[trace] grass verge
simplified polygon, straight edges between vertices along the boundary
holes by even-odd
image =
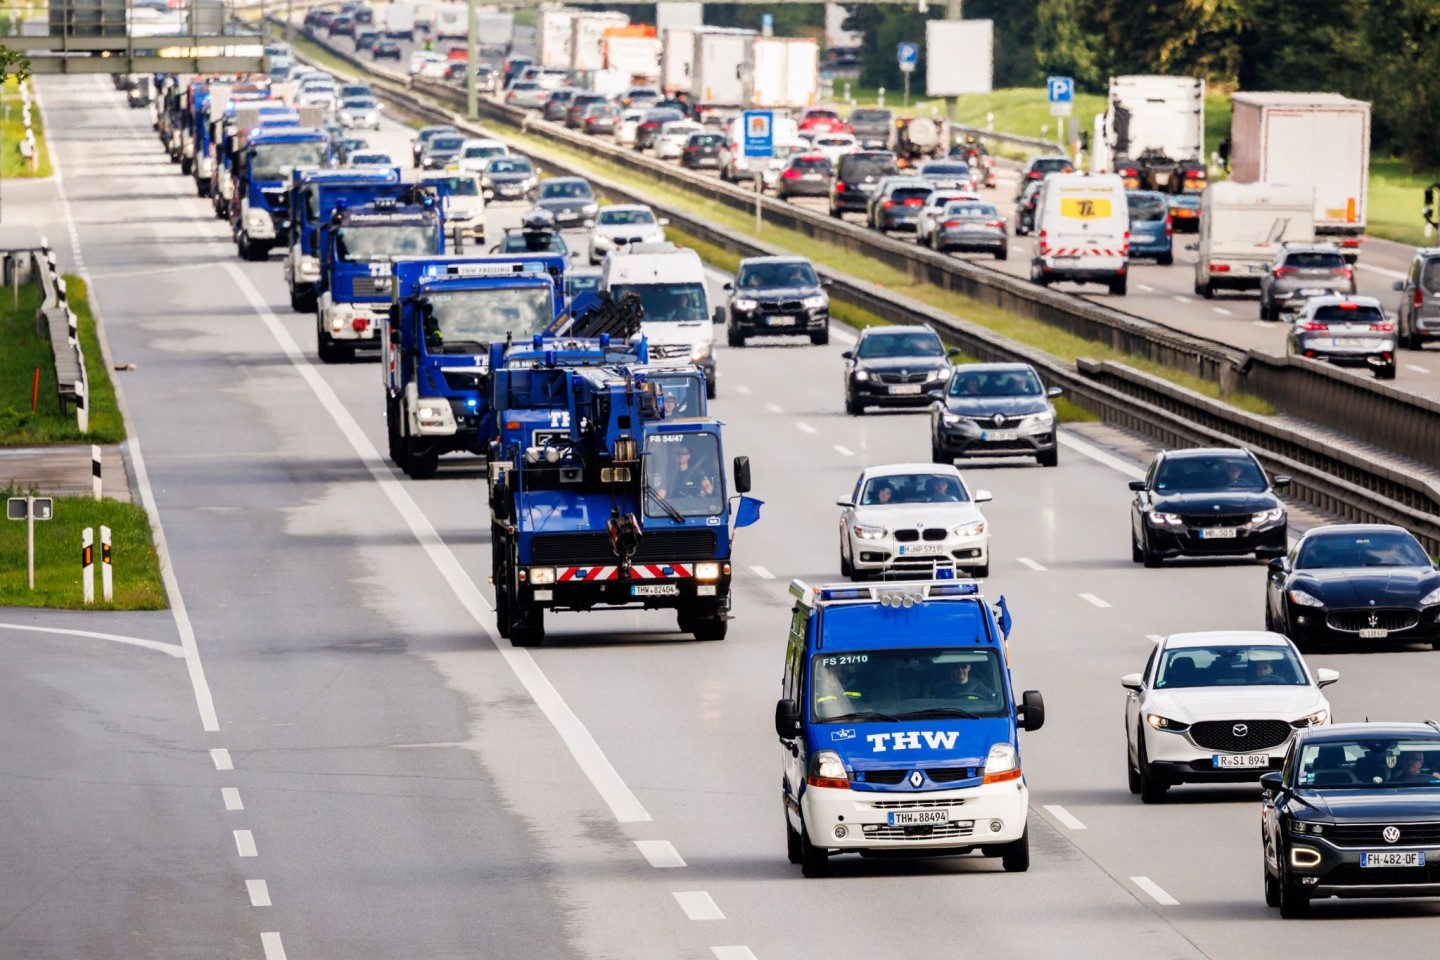
[[[1433,246],[1437,242],[1433,233],[1426,235],[1421,214],[1425,188],[1436,181],[1436,177],[1411,171],[1404,161],[1394,158],[1371,157],[1367,231],[1372,235],[1419,246]]]
[[[26,523],[8,522],[0,529],[0,606],[120,610],[153,610],[166,608],[166,600],[147,516],[142,507],[109,499],[55,498],[53,520],[35,523],[35,591],[28,590]],[[95,592],[97,601],[91,608],[84,605],[79,561],[82,529],[93,526],[98,540],[100,526],[109,526],[112,532],[113,603],[104,603],[102,597],[99,544],[96,548]],[[25,494],[12,488],[0,492],[1,497]]]
[[[0,92],[0,178],[42,178],[52,175],[52,168],[39,109],[32,96],[31,122],[36,141],[38,165],[32,170],[31,162],[20,155],[19,146],[25,135],[23,119],[23,101],[20,95],[18,82],[13,76],[5,80]]]
[[[0,342],[6,345],[0,352],[0,446],[41,445],[84,442],[111,443],[123,440],[126,434],[100,348],[99,339],[84,282],[76,276],[66,276],[68,300],[78,319],[77,325],[89,380],[89,432],[80,433],[73,411],[62,414],[57,393],[53,351],[47,333],[36,335],[35,314],[42,298],[37,284],[20,287],[18,310],[13,291],[0,290]],[[35,369],[41,371],[38,395],[33,392]],[[32,412],[32,397],[36,402]]]

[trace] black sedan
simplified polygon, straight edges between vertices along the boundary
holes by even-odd
[[[523,157],[507,155],[488,159],[481,178],[482,194],[487,201],[504,201],[529,199],[535,195],[538,173],[529,160]]]
[[[1058,464],[1056,413],[1050,399],[1062,395],[1060,387],[1045,388],[1033,367],[1022,363],[965,364],[954,369],[942,404],[931,409],[931,455],[935,463],[953,463],[957,457],[992,456],[1034,456],[1040,465],[1052,467]]]
[[[867,406],[896,407],[927,407],[941,399],[951,373],[951,367],[944,346],[934,331],[926,326],[895,326],[869,327],[862,330],[854,348],[841,354],[845,360],[845,405],[847,413],[861,416]]]
[[[447,124],[423,127],[418,132],[411,145],[412,151],[412,164],[417,168],[421,167],[422,157],[430,141],[437,136],[448,135],[458,135],[458,131],[452,126]]]
[[[718,168],[721,148],[725,145],[725,137],[719,133],[703,132],[690,135],[683,148],[680,158],[680,165],[687,169]]]
[[[1348,723],[1299,729],[1281,771],[1262,774],[1262,831],[1265,903],[1289,920],[1307,917],[1312,899],[1328,897],[1411,897],[1440,895],[1440,729],[1429,723]]]
[[[1265,623],[1268,629],[1287,634],[1300,647],[1325,642],[1383,641],[1428,643],[1440,650],[1440,573],[1414,535],[1398,526],[1357,524],[1319,527],[1305,533],[1286,557],[1271,561],[1267,583]]]
[[[378,40],[371,48],[371,55],[374,60],[385,58],[393,59],[399,61],[402,56],[402,50],[399,42],[393,39],[383,38]]]
[[[443,133],[432,137],[426,143],[420,155],[420,168],[426,170],[442,170],[449,164],[458,160],[465,143],[465,136],[453,133]]]
[[[828,343],[829,301],[824,285],[828,283],[817,276],[810,262],[800,257],[755,257],[742,260],[733,282],[724,286],[731,296],[727,332],[730,347],[744,347],[748,336],[785,334],[806,335],[817,345]]]
[[[1135,492],[1131,513],[1132,560],[1148,567],[1158,567],[1163,559],[1185,556],[1253,555],[1266,558],[1283,556],[1287,549],[1287,511],[1275,492],[1288,486],[1291,478],[1280,475],[1269,481],[1256,458],[1246,450],[1231,448],[1200,448],[1163,452],[1152,461],[1144,480],[1130,481],[1129,488]]]

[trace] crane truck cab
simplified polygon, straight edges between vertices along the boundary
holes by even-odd
[[[647,340],[651,364],[695,364],[705,371],[707,396],[712,400],[716,395],[714,324],[726,322],[724,308],[711,306],[703,265],[696,251],[665,242],[633,244],[625,256],[607,256],[603,262],[600,290],[617,300],[629,293],[637,294],[643,307],[641,332]]]

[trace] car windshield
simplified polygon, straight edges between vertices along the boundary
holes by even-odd
[[[1326,533],[1306,538],[1295,562],[1296,569],[1356,568],[1363,567],[1428,567],[1431,563],[1423,548],[1413,536],[1403,531],[1366,531],[1362,533]]]
[[[669,375],[652,373],[647,375],[650,382],[660,384],[664,395],[663,415],[672,418],[685,418],[703,416],[703,378],[698,375]]]
[[[724,512],[724,486],[717,438],[712,434],[651,433],[646,439],[645,453],[646,517],[673,517],[671,511],[681,516],[717,516]]]
[[[1358,737],[1353,739],[1339,740],[1329,739],[1304,744],[1299,752],[1298,763],[1292,773],[1296,786],[1319,788],[1407,788],[1440,786],[1440,740],[1398,737]]]
[[[378,152],[357,152],[351,156],[350,161],[351,165],[362,166],[388,166],[393,165],[393,160],[386,154]]]
[[[250,165],[251,175],[258,180],[283,180],[297,167],[321,166],[326,164],[328,151],[326,143],[321,142],[283,143],[259,144],[254,147]]]
[[[737,280],[737,287],[744,289],[756,289],[786,287],[817,286],[818,282],[812,266],[807,262],[767,262],[747,264],[742,265]]]
[[[427,142],[434,137],[448,133],[452,134],[456,132],[453,127],[435,127],[422,129],[418,135],[418,139],[423,143]]]
[[[452,196],[478,196],[480,192],[477,180],[472,176],[448,176],[437,178],[428,178],[423,182],[441,185],[444,191]]]
[[[343,109],[352,110],[371,110],[376,108],[378,104],[376,100],[366,97],[349,99],[343,102]]]
[[[1386,322],[1384,313],[1379,307],[1357,304],[1347,304],[1345,305],[1322,305],[1315,308],[1312,320],[1323,323],[1350,324],[1378,324]]]
[[[717,134],[692,134],[688,142],[689,145],[703,147],[718,147],[723,143],[723,139],[721,135]]]
[[[823,157],[813,157],[803,156],[792,158],[790,164],[792,168],[801,171],[829,173],[831,163]]]
[[[587,182],[580,181],[547,181],[540,184],[539,195],[540,199],[590,199],[593,195]]]
[[[466,147],[463,152],[463,156],[467,159],[486,158],[505,155],[506,151],[505,147],[497,145],[472,145]]]
[[[1154,486],[1157,491],[1182,492],[1229,490],[1260,492],[1267,488],[1265,477],[1253,460],[1243,456],[1226,457],[1188,457],[1170,458],[1164,461],[1157,474]]]
[[[683,115],[679,111],[667,109],[657,109],[646,114],[644,118],[644,123],[662,123],[681,120]]]
[[[391,257],[435,252],[437,231],[434,225],[360,225],[343,227],[339,230],[336,247],[339,257],[346,262],[359,262],[383,260]]]
[[[963,178],[969,176],[971,171],[967,164],[931,163],[924,166],[921,171],[921,176],[930,177]]]
[[[655,218],[651,210],[625,210],[607,209],[601,211],[597,221],[598,225],[607,226],[640,225],[650,225],[655,223]]]
[[[873,478],[866,484],[860,501],[862,505],[919,504],[969,502],[970,498],[963,484],[953,475],[921,472],[910,474],[893,474]]]
[[[1074,168],[1073,163],[1065,158],[1040,158],[1033,161],[1032,169],[1043,173],[1066,172],[1072,172]]]
[[[945,217],[964,217],[994,219],[999,216],[995,208],[985,204],[963,203],[952,203],[947,206],[944,212]]]
[[[905,203],[909,201],[917,201],[922,202],[932,192],[928,186],[908,186],[906,187],[897,187],[890,192],[891,199],[898,203]]]
[[[1165,220],[1168,215],[1168,204],[1163,196],[1131,193],[1127,195],[1129,215],[1132,222],[1153,222]]]
[[[514,231],[506,234],[500,246],[500,253],[557,253],[563,255],[568,254],[568,249],[562,237],[558,234],[550,232],[534,232]]]
[[[1426,260],[1422,271],[1420,285],[1427,291],[1433,293],[1440,293],[1440,257]]]
[[[1308,685],[1309,681],[1295,652],[1287,646],[1242,644],[1199,647],[1178,647],[1167,649],[1161,657],[1156,668],[1154,687],[1158,690],[1165,689],[1255,685]]]
[[[889,155],[882,156],[850,154],[844,157],[841,162],[841,176],[846,179],[859,179],[884,176],[896,173],[897,169],[894,157]]]
[[[699,283],[679,283],[669,284],[647,284],[619,285],[613,288],[612,293],[616,300],[632,292],[639,296],[643,309],[643,321],[647,323],[666,322],[691,322],[708,320],[704,287]]]
[[[945,352],[943,346],[938,337],[931,333],[877,333],[862,339],[857,349],[857,357],[861,359],[871,359],[897,357],[943,357]]]
[[[819,723],[892,722],[923,717],[966,719],[993,718],[1008,715],[1002,671],[995,650],[960,647],[948,648],[891,649],[819,653],[811,656],[808,692],[812,720]],[[925,732],[929,746],[954,749],[958,732],[945,729]]]
[[[949,384],[948,395],[954,397],[996,397],[1041,396],[1044,392],[1042,384],[1034,371],[1028,369],[1018,370],[969,370],[957,368]]]
[[[485,354],[490,342],[512,335],[519,340],[547,330],[554,318],[551,289],[548,285],[480,290],[434,294],[424,298],[420,307],[424,325],[426,349],[431,353],[464,354]]]
[[[430,141],[430,151],[433,153],[458,152],[463,146],[464,142],[463,138],[447,136],[437,136]]]
[[[599,272],[582,274],[568,273],[565,279],[567,295],[573,299],[577,294],[598,290],[601,278]]]
[[[1289,252],[1284,257],[1284,266],[1301,269],[1326,269],[1341,270],[1346,266],[1343,256],[1337,252]]]
[[[487,173],[512,174],[528,174],[532,172],[532,168],[528,160],[521,158],[507,158],[493,158],[487,166]]]
[[[892,115],[889,110],[867,109],[856,109],[851,115],[852,125],[859,124],[882,123],[888,125],[892,120]]]

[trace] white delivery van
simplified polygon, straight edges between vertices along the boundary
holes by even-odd
[[[612,255],[605,257],[599,290],[618,299],[630,293],[639,295],[644,311],[641,330],[648,343],[650,364],[658,366],[693,364],[702,367],[706,379],[707,397],[714,399],[716,390],[713,323],[725,322],[724,309],[710,307],[703,264],[694,249],[682,249],[670,243],[633,244],[626,255]]]
[[[1107,284],[1114,295],[1126,294],[1129,252],[1129,220],[1128,203],[1123,182],[1118,175],[1065,174],[1050,174],[1042,186],[1035,216],[1035,242],[1031,265],[1031,280],[1042,285],[1057,281]]]
[[[1259,289],[1263,275],[1284,242],[1313,242],[1315,238],[1314,188],[1261,183],[1244,184],[1226,181],[1210,184],[1202,194],[1194,289],[1197,294],[1211,299],[1217,289]]]

